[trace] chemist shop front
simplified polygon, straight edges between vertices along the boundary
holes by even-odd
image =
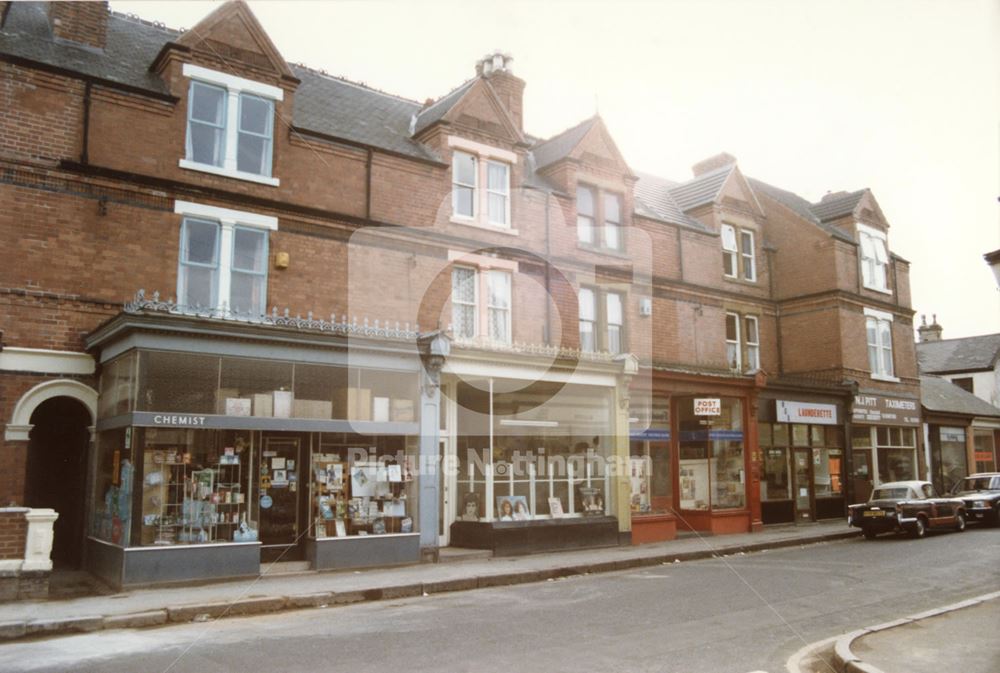
[[[344,336],[285,327],[142,312],[118,316],[89,336],[89,345],[102,363],[96,449],[91,470],[86,568],[114,586],[258,576],[264,565],[278,561],[305,561],[317,569],[419,562],[417,459],[420,431],[416,412],[421,366],[414,339],[401,334],[351,337],[350,349]]]

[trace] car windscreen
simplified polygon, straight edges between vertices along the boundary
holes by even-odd
[[[985,476],[981,477],[966,477],[961,483],[960,490],[967,491],[972,491],[996,489],[1000,489],[1000,477],[992,476]]]
[[[905,487],[898,487],[894,488],[880,488],[875,490],[871,496],[871,500],[891,499],[906,499],[910,497],[910,490]]]

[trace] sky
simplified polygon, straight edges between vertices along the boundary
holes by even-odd
[[[249,4],[285,59],[418,101],[442,96],[473,75],[476,60],[497,48],[514,56],[513,72],[526,81],[523,122],[528,133],[545,138],[599,112],[631,168],[676,180],[690,179],[693,163],[724,150],[737,157],[742,172],[816,201],[829,191],[871,189],[888,220],[890,250],[911,262],[910,277],[915,324],[936,314],[946,339],[1000,331],[1000,289],[982,255],[1000,247],[1000,0],[764,0],[564,1],[473,0],[287,1],[264,0]],[[219,3],[207,1],[111,2],[112,9],[180,28],[193,26]]]

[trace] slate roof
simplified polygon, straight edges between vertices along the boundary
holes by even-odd
[[[994,334],[921,343],[916,344],[920,372],[930,374],[988,370],[993,369],[1000,357],[1000,333]]]
[[[639,179],[634,186],[635,210],[638,214],[667,222],[689,226],[704,231],[709,231],[707,227],[697,220],[685,214],[677,204],[670,192],[671,188],[676,187],[678,183],[645,173],[636,173]]]
[[[924,408],[930,411],[961,414],[973,416],[983,416],[1000,418],[1000,408],[995,407],[944,379],[934,376],[921,376],[921,403]]]
[[[599,118],[595,115],[545,141],[541,142],[532,149],[537,168],[543,168],[566,157],[579,143]]]
[[[416,123],[414,129],[414,134],[418,134],[421,131],[444,117],[464,95],[476,80],[478,78],[472,78],[461,85],[418,113]]]
[[[670,188],[670,193],[673,199],[682,211],[688,211],[699,206],[709,203],[714,202],[726,180],[735,168],[737,164],[733,163],[705,173],[690,180]]]
[[[108,15],[107,46],[103,51],[53,39],[43,3],[17,2],[10,5],[8,16],[0,33],[0,52],[162,95],[169,94],[166,84],[148,68],[164,45],[177,39],[181,32],[115,13]],[[302,81],[296,95],[293,124],[298,128],[368,145],[422,160],[438,160],[430,150],[410,139],[409,127],[412,117],[421,111],[421,104],[293,64],[292,71]]]
[[[106,37],[106,46],[103,51],[65,41],[54,41],[44,3],[28,2],[14,2],[9,5],[8,13],[0,34],[0,52],[83,74],[160,94],[168,94],[167,88],[163,81],[148,69],[163,45],[180,37],[180,32],[117,14],[109,14]]]
[[[863,197],[867,190],[864,189],[835,196],[830,196],[825,199],[811,205],[810,210],[819,220],[825,222],[836,219],[853,213],[858,204]]]
[[[837,227],[822,221],[815,215],[812,209],[813,205],[809,201],[794,193],[774,186],[754,178],[747,178],[754,190],[767,195],[790,209],[803,218],[819,227],[831,235],[845,241],[855,242],[851,235]]]
[[[352,141],[420,159],[437,160],[432,152],[419,143],[411,139],[409,129],[413,115],[418,113],[421,107],[418,103],[380,92],[294,64],[291,71],[302,81],[295,95],[293,123],[298,128]]]

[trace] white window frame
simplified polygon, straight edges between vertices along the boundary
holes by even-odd
[[[479,213],[478,194],[479,172],[480,161],[476,155],[461,151],[454,151],[452,157],[452,213],[454,218],[471,221],[475,221]],[[472,189],[472,215],[467,215],[458,211],[458,200],[459,189]],[[473,183],[462,182],[459,179],[459,172],[456,167],[460,159],[473,159]]]
[[[610,353],[615,354],[620,354],[625,351],[625,314],[626,306],[624,293],[611,290],[604,292],[604,320],[605,350]],[[610,307],[609,303],[612,296],[617,297],[621,314],[621,321],[616,323],[611,322],[610,315]],[[612,350],[611,345],[611,331],[612,326],[618,327],[618,350]]]
[[[603,240],[605,248],[612,251],[621,252],[625,246],[622,237],[621,217],[623,206],[623,200],[620,195],[614,192],[601,191],[601,210],[603,218],[603,223],[604,235]],[[617,202],[618,210],[618,220],[612,220],[608,218],[608,212],[607,203],[608,199],[613,199]],[[613,246],[609,239],[613,233],[616,242]]]
[[[577,242],[587,246],[594,246],[596,243],[596,229],[598,200],[599,196],[596,189],[588,185],[578,184],[576,197],[577,223]],[[580,193],[584,191],[590,194],[590,200],[592,209],[590,214],[582,214],[580,207]]]
[[[726,356],[727,367],[733,371],[742,371],[741,332],[741,322],[739,313],[725,312],[725,337],[727,349]],[[729,338],[728,322],[731,318],[735,327],[735,340]],[[729,355],[731,348],[736,354],[735,365]]]
[[[484,189],[485,187],[485,211],[488,224],[499,227],[510,228],[510,178],[511,172],[509,164],[491,160],[486,162]],[[489,200],[491,196],[495,196],[502,197],[504,201],[504,217],[503,221],[499,222],[490,218]],[[505,183],[502,190],[495,190],[490,187],[489,176],[490,167],[499,167],[504,169],[505,173]]]
[[[473,333],[470,335],[456,335],[456,339],[474,339],[480,334],[480,319],[479,304],[480,288],[479,271],[476,267],[464,265],[455,265],[452,276],[454,279],[454,271],[460,269],[471,272],[473,280],[473,296],[471,302],[461,301],[456,301],[454,293],[454,281],[453,281],[451,297],[453,309],[452,310],[452,329],[455,330],[455,305],[472,306],[474,318],[472,322]]]
[[[587,286],[581,286],[578,293],[578,317],[580,341],[580,350],[584,352],[595,352],[599,349],[598,336],[598,304],[597,300],[598,294],[595,288]],[[583,342],[584,324],[589,325],[592,344],[592,348],[585,348]],[[584,318],[584,313],[583,309],[586,304],[589,308],[590,318]],[[584,293],[589,294],[589,301],[585,304],[584,299]]]
[[[448,136],[448,146],[453,150],[452,171],[452,211],[450,219],[452,223],[474,226],[496,232],[514,235],[519,235],[512,222],[512,211],[511,184],[513,176],[513,168],[517,162],[517,155],[513,152],[455,136]],[[476,161],[476,185],[457,183],[454,158],[458,152],[474,157]],[[458,213],[456,207],[457,203],[455,188],[456,183],[473,190],[473,207],[474,215],[470,217]],[[488,199],[491,194],[505,196],[505,222],[490,221]],[[506,169],[506,183],[505,191],[489,189],[489,165],[504,165]]]
[[[744,315],[744,336],[746,344],[747,354],[747,367],[749,371],[755,370],[759,370],[761,366],[760,361],[760,327],[758,317],[750,315]],[[750,338],[751,332],[755,335],[756,339],[752,342]],[[749,329],[752,323],[753,329]]]
[[[887,294],[892,294],[888,285],[889,259],[887,238],[884,232],[860,223],[856,223],[859,242],[858,250],[859,264],[862,277],[862,285],[867,289]]]
[[[870,375],[872,379],[895,382],[899,382],[899,378],[895,376],[894,367],[894,357],[892,345],[892,334],[893,314],[868,308],[864,308],[865,319],[866,352],[868,356]],[[874,326],[875,338],[874,342],[869,339],[869,330]],[[888,358],[888,368],[886,364],[886,358]]]
[[[740,239],[741,271],[745,280],[755,282],[757,278],[755,254],[755,239],[753,231],[748,229],[740,229]],[[749,246],[747,245],[745,237],[749,237]]]
[[[513,276],[508,270],[489,269],[482,272],[486,279],[486,309],[485,313],[486,325],[484,332],[491,342],[497,343],[510,344],[512,336],[512,288]],[[506,279],[506,307],[496,305],[492,302],[494,279],[501,276]],[[499,337],[493,334],[492,325],[492,315],[497,312],[504,314],[504,334]]]
[[[193,82],[198,82],[212,86],[224,88],[227,93],[225,108],[225,121],[223,137],[224,158],[222,167],[190,160],[190,111],[192,86],[188,88],[189,104],[186,130],[187,136],[185,143],[186,157],[179,160],[179,167],[277,187],[281,181],[273,176],[274,115],[276,114],[276,102],[283,100],[283,90],[277,87],[216,71],[192,64],[184,64],[182,74]],[[240,119],[241,97],[242,93],[270,100],[272,109],[272,117],[270,121],[271,139],[268,151],[268,175],[263,175],[237,170],[238,139],[240,131]]]
[[[722,224],[720,233],[722,246],[724,264],[723,269],[725,278],[738,278],[739,273],[738,256],[738,241],[735,227],[727,224]]]
[[[235,229],[254,229],[275,232],[278,228],[278,219],[274,217],[183,201],[175,201],[175,214],[182,215],[180,250],[178,261],[177,296],[179,304],[183,295],[181,266],[185,264],[183,254],[185,220],[188,218],[216,222],[221,229],[217,238],[215,284],[213,301],[216,309],[224,309],[228,314],[231,295],[235,237]],[[269,236],[266,236],[263,253],[264,259],[262,311],[266,313],[268,286],[267,278],[269,265]]]

